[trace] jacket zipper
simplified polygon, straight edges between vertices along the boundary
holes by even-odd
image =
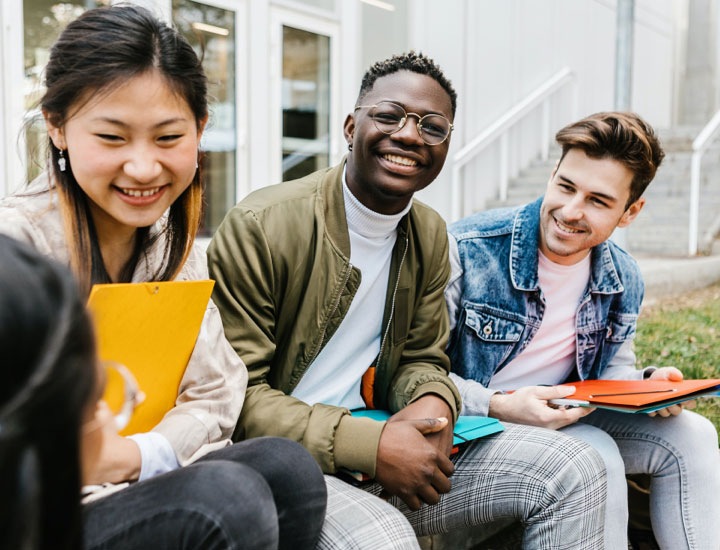
[[[394,316],[396,295],[399,285],[400,276],[408,248],[409,239],[406,234],[405,239],[405,245],[402,257],[398,268],[396,281],[392,297],[390,314],[388,320],[381,343],[376,368],[378,370],[382,359],[383,352],[392,321]],[[377,370],[376,371],[376,381],[377,379]]]

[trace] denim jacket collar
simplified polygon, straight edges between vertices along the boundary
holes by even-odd
[[[510,254],[510,274],[514,287],[518,290],[530,292],[539,291],[538,270],[538,257],[540,226],[540,209],[542,202],[542,197],[534,202],[527,205],[519,210],[513,222],[512,238]],[[590,293],[609,294],[623,293],[624,289],[611,255],[608,243],[604,242],[591,250],[591,277],[589,288]]]

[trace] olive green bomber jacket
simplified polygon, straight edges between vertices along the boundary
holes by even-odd
[[[268,187],[252,193],[230,211],[218,229],[208,250],[209,273],[216,282],[213,298],[221,312],[227,338],[244,361],[249,371],[248,388],[236,435],[246,438],[268,435],[288,437],[305,445],[326,473],[334,473],[340,467],[362,470],[374,476],[377,450],[383,423],[350,416],[347,409],[321,404],[311,406],[289,395],[343,320],[361,280],[361,273],[350,264],[350,244],[343,201],[341,165],[317,172],[298,180]],[[437,213],[417,201],[400,223],[392,260],[383,323],[383,335],[374,388],[375,406],[395,412],[427,393],[438,394],[449,404],[456,419],[461,397],[448,377],[449,362],[445,352],[449,325],[443,293],[449,276],[448,248],[445,224]]]

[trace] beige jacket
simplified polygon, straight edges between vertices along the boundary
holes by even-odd
[[[165,436],[174,450],[180,464],[185,465],[210,451],[228,444],[243,404],[248,379],[247,368],[225,338],[220,315],[214,303],[210,300],[196,344],[180,386],[176,405],[153,430]],[[43,254],[69,265],[69,255],[63,231],[61,217],[55,192],[48,189],[47,176],[43,175],[14,195],[0,199],[0,231],[30,244]],[[204,251],[196,244],[176,280],[209,279]],[[134,282],[147,281],[162,259],[163,238],[159,240],[141,261],[132,277]]]

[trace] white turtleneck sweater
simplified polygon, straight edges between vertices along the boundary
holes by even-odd
[[[319,403],[357,409],[365,406],[360,393],[361,378],[375,360],[380,350],[384,309],[393,247],[396,243],[398,222],[411,208],[412,202],[400,213],[393,215],[382,215],[367,208],[349,191],[343,174],[343,195],[351,248],[350,262],[362,273],[360,286],[346,315],[335,333],[313,362],[293,392],[293,396],[311,405]]]

